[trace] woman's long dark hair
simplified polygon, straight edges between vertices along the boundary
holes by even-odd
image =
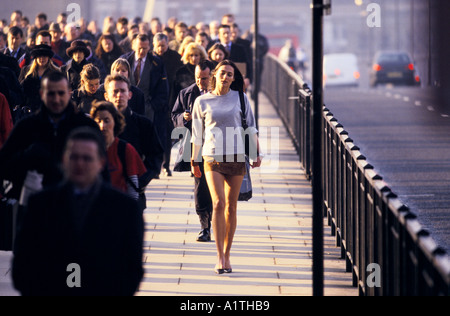
[[[126,125],[125,119],[122,113],[118,111],[116,107],[111,103],[107,101],[95,101],[92,103],[92,107],[90,112],[91,118],[95,120],[96,117],[99,111],[106,111],[110,113],[114,120],[115,125],[114,128],[114,136],[116,137],[120,135],[125,129]]]
[[[111,54],[119,56],[123,54],[123,52],[120,46],[116,43],[115,36],[111,34],[104,34],[99,38],[98,42],[97,47],[95,51],[96,56],[101,59],[106,52],[103,49],[102,45],[102,41],[108,39],[112,41],[113,43],[113,49],[111,52]]]
[[[239,91],[243,92],[244,90],[244,79],[241,72],[235,64],[235,63],[229,60],[224,60],[218,64],[215,69],[212,76],[211,83],[211,87],[213,91],[216,87],[216,81],[215,76],[214,76],[219,69],[223,66],[229,66],[233,67],[234,71],[234,82],[231,84],[230,89],[235,91]]]

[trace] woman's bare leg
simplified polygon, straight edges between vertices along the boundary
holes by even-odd
[[[212,171],[206,173],[206,178],[210,192],[213,204],[213,209],[212,226],[216,244],[218,261],[215,269],[224,269],[224,245],[227,231],[226,228],[225,209],[226,205],[225,188],[225,178],[222,174]]]
[[[226,230],[226,234],[224,244],[224,259],[225,269],[231,269],[230,254],[233,241],[237,225],[237,204],[241,186],[243,180],[243,176],[225,176],[225,195],[226,203],[225,212]]]

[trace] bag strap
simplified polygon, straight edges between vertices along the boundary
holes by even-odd
[[[247,109],[245,101],[244,94],[242,91],[239,91],[240,102],[241,106],[241,110],[242,126],[245,132],[247,130],[248,126],[246,116],[247,118]],[[248,151],[247,143],[245,144],[246,148],[246,155],[248,155],[249,149]],[[257,156],[259,156],[259,151],[257,148]],[[247,134],[246,138],[246,140],[248,136]]]
[[[126,160],[126,150],[127,142],[121,139],[119,139],[118,146],[118,156],[122,164],[123,174],[127,183],[128,184],[137,192],[139,193],[141,191],[137,187],[129,178],[127,172],[126,165],[127,167]]]
[[[244,93],[241,91],[239,91],[240,102],[241,106],[241,112],[242,126],[245,131],[248,127],[247,121],[246,118],[246,114],[247,114],[245,101],[244,97]]]

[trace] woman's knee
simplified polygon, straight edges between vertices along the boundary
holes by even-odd
[[[226,207],[226,203],[224,198],[220,198],[213,200],[213,207],[215,211],[224,212]]]

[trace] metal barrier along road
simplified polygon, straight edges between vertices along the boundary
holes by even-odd
[[[368,162],[343,127],[329,110],[325,107],[323,119],[323,202],[324,212],[333,233],[336,237],[336,246],[341,248],[342,258],[346,260],[347,271],[353,273],[353,285],[359,288],[360,295],[377,296],[420,296],[424,295],[437,296],[450,296],[450,260],[444,250],[437,246],[429,232],[423,229],[415,214],[399,200],[397,196]],[[283,63],[273,56],[268,56],[265,61],[262,88],[276,108],[290,133],[296,148],[300,155],[301,163],[307,174],[311,179],[311,92],[298,76]]]

